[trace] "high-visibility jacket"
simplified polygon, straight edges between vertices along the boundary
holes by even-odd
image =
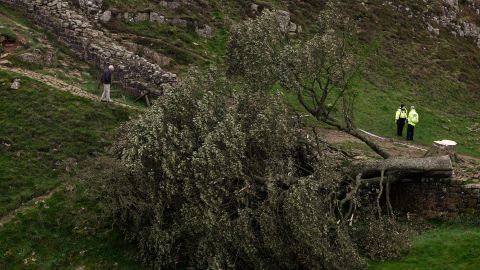
[[[407,109],[405,108],[399,108],[396,113],[396,117],[395,120],[404,119],[408,118],[407,117]]]
[[[411,110],[408,116],[408,124],[413,126],[417,126],[415,125],[418,124],[419,120],[419,116],[417,112],[415,111],[417,110]]]

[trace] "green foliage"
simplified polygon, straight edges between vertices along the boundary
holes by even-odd
[[[250,19],[234,26],[231,32],[231,35],[227,44],[226,58],[226,62],[228,66],[228,72],[231,76],[235,77],[239,76],[246,79],[247,82],[252,82],[252,87],[257,87],[261,89],[267,89],[277,81],[279,77],[278,67],[281,61],[279,53],[286,44],[286,38],[279,26],[278,19],[278,15],[276,11],[267,11],[257,19]]]
[[[100,188],[104,206],[129,239],[138,245],[142,262],[157,268],[177,268],[186,267],[222,269],[229,268],[250,268],[285,269],[300,268],[331,269],[359,269],[365,266],[342,223],[338,223],[332,203],[332,191],[338,187],[341,178],[337,164],[338,157],[320,146],[316,146],[298,132],[280,97],[248,90],[246,85],[229,83],[219,72],[204,74],[193,73],[171,90],[147,112],[122,127],[113,149],[119,160],[118,170],[107,177],[97,177],[96,187]]]
[[[410,235],[413,234],[408,224],[403,224],[389,217],[383,217],[379,218],[373,215],[365,217],[357,224],[352,227],[351,234],[363,255],[371,259],[378,260],[382,260],[401,257],[400,256],[405,252],[409,250],[411,244],[409,240]]]

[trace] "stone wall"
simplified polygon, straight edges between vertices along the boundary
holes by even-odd
[[[468,214],[480,213],[480,185],[476,184],[466,185],[462,183],[457,184],[453,181],[447,182],[438,182],[431,180],[425,180],[421,182],[410,182],[395,184],[392,187],[391,199],[394,209],[399,209],[406,211],[417,213],[426,218],[451,218],[463,213]]]
[[[149,91],[156,95],[161,95],[163,87],[176,81],[176,75],[163,70],[160,66],[152,63],[146,59],[137,55],[114,41],[107,32],[98,28],[83,12],[66,0],[0,0],[0,3],[6,4],[15,9],[23,12],[35,23],[53,33],[58,39],[62,43],[68,47],[81,58],[100,67],[105,63],[113,64],[116,68],[115,76],[115,80],[120,82],[123,88],[132,96],[137,96],[144,91]]]

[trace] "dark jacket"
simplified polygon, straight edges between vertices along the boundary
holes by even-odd
[[[106,84],[111,84],[111,73],[109,69],[108,68],[104,70],[101,78],[101,83]]]

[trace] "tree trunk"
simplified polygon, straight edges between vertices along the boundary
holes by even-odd
[[[346,131],[348,133],[364,142],[368,146],[375,152],[379,155],[385,159],[389,159],[393,156],[382,147],[376,143],[369,137],[361,132],[357,130]]]
[[[362,179],[367,179],[380,177],[383,170],[386,174],[397,175],[396,179],[404,177],[428,177],[447,178],[453,176],[453,166],[449,156],[442,156],[440,157],[414,158],[411,159],[395,158],[383,160],[361,161],[352,163],[347,172],[352,178],[362,173]]]
[[[425,157],[435,157],[448,155],[452,161],[452,162],[456,162],[459,160],[458,156],[456,152],[456,147],[457,143],[453,141],[443,140],[445,141],[435,141],[431,147],[425,155]]]
[[[355,137],[363,142],[368,146],[376,153],[385,159],[389,159],[393,156],[388,152],[381,146],[373,141],[372,139],[362,132],[355,128],[351,129],[345,127],[340,124],[333,119],[325,118],[323,118],[316,116],[317,120],[321,121],[334,127]]]

